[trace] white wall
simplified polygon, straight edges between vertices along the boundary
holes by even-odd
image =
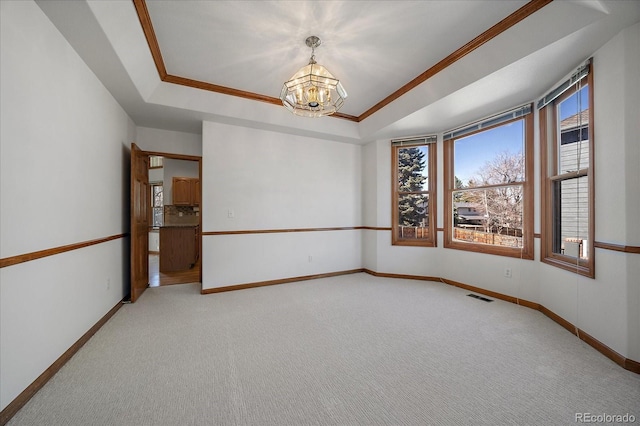
[[[595,124],[594,132],[595,168],[595,241],[623,245],[640,245],[637,229],[637,211],[633,210],[640,200],[639,183],[637,169],[640,163],[637,134],[627,130],[637,126],[640,109],[638,105],[638,63],[640,55],[638,50],[640,23],[622,31],[594,54],[594,106]],[[596,279],[583,278],[547,265],[540,265],[541,303],[598,340],[625,356],[635,360],[640,360],[640,330],[638,316],[640,311],[639,282],[637,271],[633,271],[632,263],[637,263],[637,255],[596,248],[595,257]]]
[[[362,163],[367,166],[362,169],[363,173],[362,186],[362,226],[374,227],[378,226],[378,190],[377,179],[380,174],[377,168],[370,165],[377,165],[378,149],[379,144],[375,143],[370,143],[362,147]],[[369,270],[378,271],[377,257],[377,240],[378,232],[371,230],[363,230],[362,235],[362,267]]]
[[[363,238],[363,266],[379,272],[442,277],[541,304],[624,356],[640,361],[640,285],[637,255],[596,248],[596,279],[589,279],[539,262],[540,240],[535,240],[535,260],[523,260],[442,248],[442,232],[438,233],[438,248],[428,248],[391,246],[390,231],[367,231]],[[640,56],[636,47],[640,44],[640,24],[635,24],[618,35],[594,54],[595,172],[596,241],[635,246],[640,245],[640,228],[637,220],[640,203],[640,146],[638,142],[640,110],[638,76],[640,72]],[[363,147],[363,205],[368,211],[363,214],[367,226],[390,227],[391,209],[391,150],[389,141],[377,141]],[[444,226],[442,163],[442,144],[438,141],[438,227]],[[536,194],[536,233],[540,222],[539,196]],[[503,269],[512,268],[513,278],[503,278]],[[539,178],[535,178],[535,188],[539,192]],[[535,147],[539,147],[537,129]],[[536,169],[540,166],[536,154]]]
[[[361,146],[329,142],[303,137],[209,122],[205,122],[203,128],[203,232],[220,231],[353,227],[361,225]],[[361,230],[298,232],[213,236],[203,236],[203,289],[292,277],[356,269],[361,267]]]
[[[136,143],[142,150],[156,152],[198,156],[202,156],[202,135],[158,129],[137,126]]]
[[[640,134],[640,115],[638,99],[640,99],[640,85],[637,80],[640,75],[640,56],[637,49],[640,44],[640,24],[637,24],[623,32],[625,45],[625,50],[630,53],[624,55],[625,73],[623,83],[625,87],[624,118],[624,127],[626,143],[625,148],[625,166],[626,172],[625,187],[626,221],[624,241],[627,245],[640,246],[640,227],[638,219],[638,212],[640,212],[640,142],[638,138]],[[631,258],[627,257],[628,296],[627,303],[629,314],[629,324],[628,328],[629,342],[629,358],[640,361],[640,262]]]
[[[163,182],[164,178],[164,172],[163,168],[152,168],[154,169],[149,169],[148,174],[149,183],[150,182]]]
[[[159,252],[159,233],[158,229],[153,231],[149,231],[149,246],[148,250],[150,251]]]
[[[135,125],[34,2],[28,1],[13,2],[1,1],[0,6],[0,150],[0,195],[1,215],[0,258],[121,234],[128,233],[129,144],[135,137]],[[126,295],[128,267],[128,238],[120,239],[0,269],[0,409],[4,408]]]

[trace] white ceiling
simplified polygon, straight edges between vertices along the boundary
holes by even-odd
[[[316,52],[316,58],[344,83],[350,96],[341,112],[357,116],[523,5],[527,1],[413,1],[409,2],[367,1],[333,2],[257,1],[150,1],[147,5],[168,73],[270,96],[278,98],[283,83],[308,62],[311,52],[304,40],[310,35],[317,35],[323,42]],[[469,15],[477,18],[467,21]]]
[[[360,122],[328,117],[317,119],[298,117],[273,104],[165,82],[160,78],[132,1],[38,0],[38,4],[139,126],[200,133],[202,119],[360,144],[376,139],[438,132],[538,98],[622,29],[640,20],[640,1],[554,1],[486,43]],[[357,117],[527,3],[523,0],[337,1],[145,1],[167,73],[173,75],[277,99],[283,83],[308,62],[311,51],[303,42],[310,34],[321,37],[323,43],[316,51],[316,60],[341,80],[349,96],[340,112]]]

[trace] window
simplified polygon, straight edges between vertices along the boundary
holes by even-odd
[[[469,125],[457,130],[445,132],[445,240],[445,247],[533,260],[533,122],[532,105],[526,105]]]
[[[158,168],[162,168],[163,166],[163,157],[161,156],[150,156],[149,159],[149,168],[151,169]]]
[[[435,136],[406,140],[392,141],[393,173],[392,180],[393,184],[392,219],[392,245],[427,246],[431,247],[436,246],[435,227],[436,198],[435,175],[436,161]]]
[[[594,231],[593,180],[592,175],[593,163],[593,80],[588,63],[579,69],[572,77],[540,101],[541,153],[541,167],[542,185],[541,190],[542,227],[541,260],[546,263],[590,277],[594,277],[594,248],[593,241]]]
[[[157,183],[151,183],[151,219],[152,227],[156,228],[163,226],[163,182]]]

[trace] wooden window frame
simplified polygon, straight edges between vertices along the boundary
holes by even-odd
[[[462,136],[445,140],[444,145],[444,185],[445,189],[444,206],[445,222],[444,247],[447,248],[489,254],[530,260],[534,260],[534,235],[533,231],[534,213],[534,190],[533,186],[534,168],[534,135],[533,112],[522,116],[468,133]],[[501,184],[478,187],[478,189],[522,185],[523,189],[522,248],[516,248],[469,242],[458,241],[453,238],[454,233],[453,214],[453,193],[455,192],[454,147],[456,140],[512,123],[520,120],[524,121],[524,142],[525,170],[524,181],[513,184]]]
[[[426,142],[422,144],[406,145],[391,145],[392,155],[392,200],[391,204],[392,208],[392,245],[402,246],[437,247],[436,219],[437,209],[437,195],[436,191],[437,185],[437,151],[435,142]],[[419,192],[428,194],[429,199],[427,237],[419,239],[415,238],[401,238],[399,235],[399,209],[398,205],[399,201],[398,162],[398,150],[403,148],[414,147],[427,147],[428,160],[426,166],[428,170],[428,190]]]
[[[572,173],[558,174],[558,139],[556,107],[559,103],[576,93],[579,89],[574,86],[556,99],[540,109],[539,120],[540,134],[541,182],[541,233],[540,256],[541,262],[590,278],[595,278],[595,244],[594,166],[595,151],[594,146],[594,107],[593,66],[586,77],[587,81],[585,85],[589,87],[588,93],[589,105],[589,121],[588,125],[589,145],[589,167]],[[554,214],[553,185],[561,181],[584,176],[588,177],[588,200],[589,204],[588,219],[588,230],[589,236],[587,244],[588,260],[583,260],[554,252],[553,248],[554,238]]]

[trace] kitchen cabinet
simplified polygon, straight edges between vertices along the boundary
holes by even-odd
[[[160,227],[160,262],[159,266],[160,272],[182,271],[190,269],[197,263],[199,256],[199,226],[191,226],[179,225],[173,226],[172,225]]]
[[[198,179],[194,179],[194,205],[198,206],[200,205],[201,197],[201,187],[200,180]]]
[[[173,177],[172,182],[172,201],[174,205],[179,205],[198,206],[200,203],[200,181],[198,178],[180,177]]]

